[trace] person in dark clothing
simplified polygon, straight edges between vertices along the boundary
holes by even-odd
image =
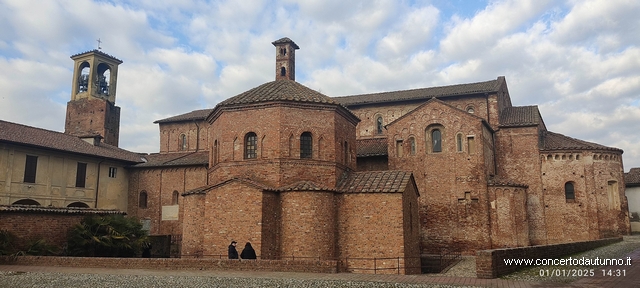
[[[242,251],[241,255],[240,255],[242,259],[257,259],[257,257],[255,251],[252,247],[250,243],[251,242],[247,242],[243,250]]]
[[[228,248],[228,255],[229,259],[238,259],[238,253],[236,249],[237,242],[236,241],[232,241]]]

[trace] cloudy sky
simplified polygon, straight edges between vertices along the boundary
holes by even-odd
[[[97,48],[97,38],[101,39],[102,51],[125,61],[119,68],[116,104],[122,108],[120,146],[136,152],[158,152],[158,127],[153,121],[198,109],[211,108],[224,99],[274,79],[275,49],[270,42],[288,36],[302,48],[297,51],[296,81],[330,96],[337,96],[493,80],[505,75],[514,105],[538,105],[549,130],[577,138],[623,149],[625,171],[640,164],[640,0],[573,0],[561,1],[529,0],[465,1],[327,0],[175,1],[165,0],[113,1],[63,0],[0,0],[0,119],[63,132],[66,103],[70,98],[73,62],[69,56]]]

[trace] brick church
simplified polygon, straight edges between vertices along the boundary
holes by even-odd
[[[105,188],[101,193],[125,199],[126,207],[116,206],[141,219],[152,235],[169,235],[181,240],[180,255],[225,255],[230,241],[251,242],[260,258],[309,257],[315,258],[404,257],[407,262],[422,253],[438,253],[444,249],[470,254],[478,250],[583,241],[628,234],[630,229],[623,175],[622,150],[573,138],[547,130],[537,106],[513,106],[504,76],[485,82],[337,97],[328,96],[295,82],[295,51],[300,48],[291,39],[283,38],[272,43],[275,47],[275,79],[220,102],[212,109],[197,110],[157,121],[160,134],[160,152],[136,158],[131,153],[112,160],[122,167],[128,191]],[[99,140],[100,147],[117,148],[120,108],[115,105],[117,66],[123,62],[98,50],[76,55],[72,98],[68,106],[65,136]],[[10,191],[11,197],[0,195],[4,205],[20,199],[19,193]],[[78,201],[90,207],[103,208],[97,200]],[[37,202],[42,205],[51,204],[51,198],[45,195]],[[0,148],[7,146],[5,137],[0,131]],[[106,75],[105,70],[111,73],[94,82],[95,75]]]

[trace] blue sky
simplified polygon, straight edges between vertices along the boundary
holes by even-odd
[[[624,168],[640,167],[640,106],[640,2],[631,0],[503,1],[420,1],[336,1],[332,0],[196,1],[145,0],[137,1],[61,1],[0,0],[0,119],[58,131],[64,130],[65,106],[70,97],[73,63],[69,56],[96,48],[98,37],[102,40],[102,50],[124,61],[119,70],[116,104],[122,108],[120,144],[123,148],[140,152],[158,152],[158,128],[152,121],[194,110],[214,107],[218,102],[273,79],[275,50],[270,42],[288,36],[302,48],[297,51],[296,81],[330,96],[337,96],[484,81],[505,75],[514,105],[538,105],[549,130],[577,138],[623,149]]]

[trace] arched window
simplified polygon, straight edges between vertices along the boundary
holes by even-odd
[[[245,139],[245,149],[244,158],[247,159],[253,159],[257,158],[257,137],[256,133],[252,132],[250,132],[246,134]]]
[[[312,136],[310,132],[304,132],[300,137],[300,158],[303,158],[308,159],[312,158]]]
[[[414,137],[410,137],[409,140],[410,149],[410,153],[411,155],[415,155],[416,153],[416,142]]]
[[[172,205],[178,205],[179,193],[177,190],[174,190],[172,196]]]
[[[21,199],[23,200],[19,200],[13,203],[12,205],[29,205],[40,206],[42,205],[38,202],[34,200],[30,199]]]
[[[574,186],[572,182],[566,182],[565,185],[565,197],[567,201],[571,201],[575,200],[575,193]]]
[[[285,67],[281,67],[280,72],[280,76],[286,76],[286,69]]]
[[[81,63],[79,67],[80,73],[78,81],[78,93],[86,92],[88,90],[89,84],[89,80],[90,64],[86,61]]]
[[[442,137],[441,132],[439,129],[435,129],[431,131],[431,138],[432,148],[432,152],[441,152],[442,150]]]
[[[148,196],[146,191],[144,190],[140,192],[139,197],[139,208],[146,209],[147,207],[147,200]]]
[[[67,205],[67,207],[84,208],[89,208],[89,207],[86,203],[82,202],[74,202]]]
[[[108,64],[104,63],[100,63],[97,68],[98,75],[96,81],[96,85],[98,89],[97,93],[105,95],[109,95],[110,80],[110,67]]]
[[[463,147],[462,144],[462,133],[461,135],[460,133],[456,135],[456,148],[457,152],[462,152]]]
[[[382,134],[383,132],[383,120],[382,116],[378,116],[376,119],[376,133],[378,134]]]
[[[181,134],[180,137],[180,150],[184,151],[187,150],[187,141],[186,136],[185,134]]]

